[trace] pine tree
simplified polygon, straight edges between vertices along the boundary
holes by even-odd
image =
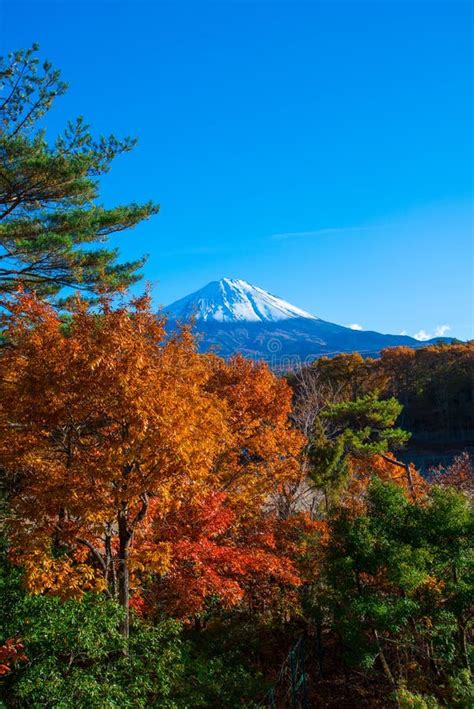
[[[12,293],[19,289],[33,290],[42,297],[53,297],[70,287],[90,293],[100,290],[112,292],[133,283],[140,277],[136,272],[144,264],[144,259],[126,263],[117,263],[117,250],[90,247],[106,241],[111,234],[125,230],[158,212],[159,207],[153,203],[128,205],[107,209],[98,203],[100,176],[108,171],[115,157],[132,149],[136,141],[127,138],[121,141],[113,136],[94,139],[82,117],[70,122],[65,129],[52,143],[38,124],[51,108],[56,98],[66,92],[67,86],[60,78],[60,73],[47,60],[41,65],[37,56],[38,47],[34,44],[30,49],[17,51],[0,60],[0,305],[7,306]]]
[[[381,400],[375,392],[350,401],[329,404],[323,408],[314,423],[307,450],[310,467],[310,476],[317,487],[323,490],[327,507],[338,495],[347,480],[349,473],[349,459],[365,459],[401,448],[409,438],[409,433],[394,427],[402,408],[396,399]]]

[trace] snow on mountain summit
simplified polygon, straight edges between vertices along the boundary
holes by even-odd
[[[218,281],[214,281],[197,291],[169,305],[164,311],[173,319],[185,321],[194,316],[196,320],[226,322],[244,321],[249,322],[274,322],[296,318],[304,318],[315,320],[319,318],[267,292],[240,279],[224,278]]]

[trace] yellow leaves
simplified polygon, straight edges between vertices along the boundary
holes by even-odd
[[[106,587],[105,579],[99,575],[95,569],[86,563],[74,563],[67,557],[56,559],[50,557],[36,550],[22,558],[22,564],[25,571],[25,587],[33,594],[48,593],[60,596],[64,598],[81,598],[86,591],[103,591]]]
[[[442,580],[435,577],[429,574],[424,580],[423,585],[422,583],[422,588],[431,592],[438,594],[442,593],[446,583]]]
[[[172,545],[168,542],[146,543],[137,548],[133,547],[130,551],[130,557],[129,568],[132,573],[142,572],[143,573],[154,573],[162,575],[167,572],[171,565]]]

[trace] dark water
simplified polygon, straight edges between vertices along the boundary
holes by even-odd
[[[413,463],[418,471],[424,476],[429,475],[430,469],[441,465],[445,467],[449,466],[453,461],[455,457],[466,451],[470,454],[474,470],[474,446],[470,443],[464,444],[414,444],[402,451],[397,451],[397,458],[406,463]]]

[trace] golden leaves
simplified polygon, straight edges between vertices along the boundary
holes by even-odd
[[[59,595],[63,598],[80,598],[88,591],[94,591],[98,592],[104,590],[106,586],[105,580],[98,575],[97,571],[87,563],[76,563],[68,557],[57,559],[52,558],[38,550],[20,557],[21,562],[25,572],[25,586],[33,594],[47,593]]]
[[[292,401],[290,388],[263,364],[256,364],[239,357],[227,362],[212,355],[198,355],[190,330],[185,328],[166,340],[163,320],[152,314],[148,297],[114,308],[106,298],[94,312],[77,298],[66,326],[53,309],[27,295],[18,300],[7,331],[15,346],[4,350],[0,359],[0,464],[15,481],[17,492],[13,500],[12,540],[25,551],[16,559],[24,565],[29,590],[78,597],[87,590],[97,590],[110,583],[118,563],[119,518],[131,542],[128,564],[134,580],[167,573],[173,563],[170,543],[156,533],[179,506],[184,514],[190,499],[209,499],[209,492],[226,491],[230,508],[244,520],[259,516],[270,493],[299,474],[298,458],[304,439],[287,423]],[[228,598],[239,598],[240,587],[228,578]],[[244,556],[228,552],[225,563],[243,563]],[[242,574],[252,566],[250,559],[233,571]],[[262,557],[261,566],[272,570],[272,557]],[[86,550],[78,539],[87,540]]]

